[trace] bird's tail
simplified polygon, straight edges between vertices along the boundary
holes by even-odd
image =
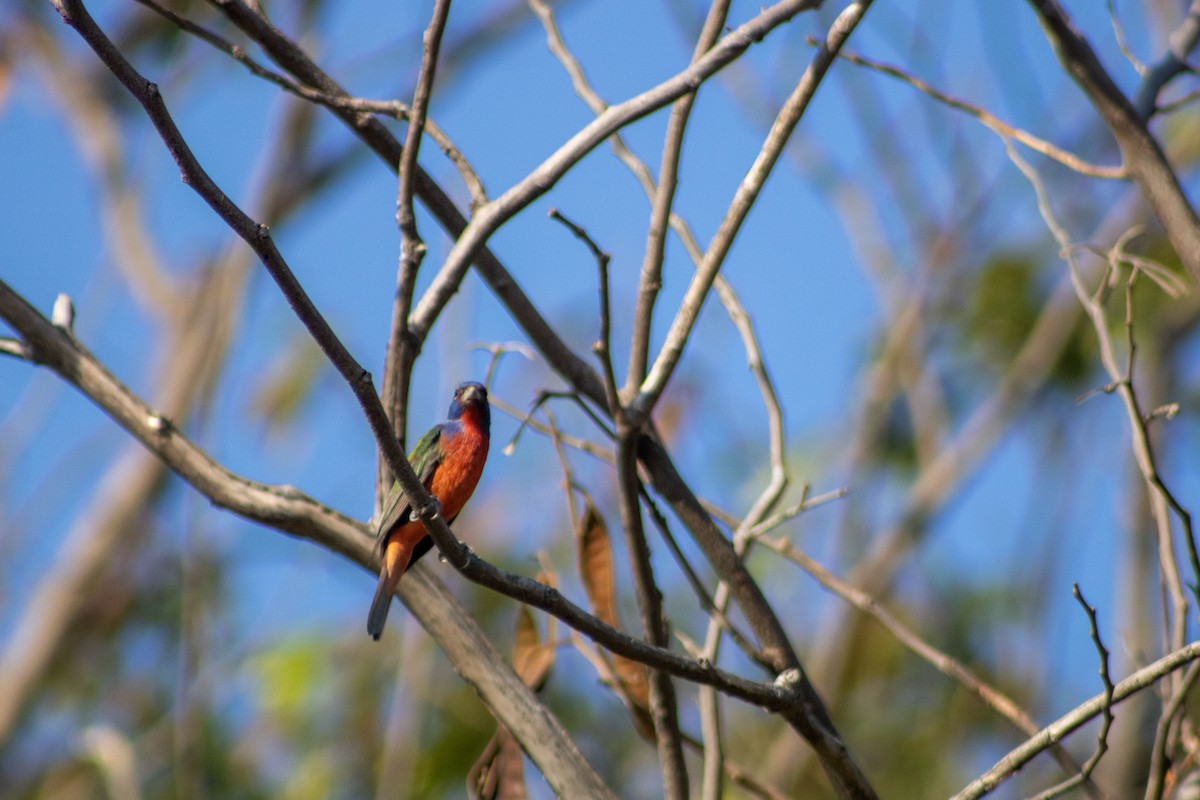
[[[368,616],[367,631],[376,642],[381,636],[391,605],[392,598],[401,576],[406,570],[414,550],[409,543],[398,537],[389,541],[385,547],[378,585]]]
[[[380,638],[390,609],[394,588],[394,584],[390,581],[386,564],[381,569],[378,585],[368,614],[367,629],[369,634],[376,642]]]

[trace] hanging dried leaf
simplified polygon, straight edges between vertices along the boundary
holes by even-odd
[[[578,549],[580,572],[594,615],[615,628],[621,628],[618,617],[612,552],[608,530],[602,516],[589,500],[586,506],[581,527],[581,538]],[[616,681],[616,689],[633,715],[639,733],[650,740],[654,739],[654,729],[649,710],[649,687],[645,669],[641,664],[611,653],[612,673]]]
[[[619,692],[632,714],[639,733],[647,740],[655,741],[654,725],[650,710],[648,677],[644,665],[615,654],[612,657],[614,671],[617,677]]]
[[[522,605],[518,614],[512,660],[514,669],[524,682],[536,692],[544,685],[555,660],[555,649],[552,643],[543,643],[529,607]]]
[[[606,623],[614,627],[619,627],[617,616],[615,596],[615,583],[611,548],[608,530],[603,518],[589,499],[583,518],[581,539],[578,547],[579,569],[591,606],[593,614]]]
[[[467,776],[468,796],[474,800],[525,800],[528,796],[525,780],[523,752],[518,742],[506,728],[500,726]]]
[[[500,725],[469,773],[467,782],[469,797],[479,800],[524,800],[528,797],[525,780],[523,750],[508,729]],[[528,606],[522,605],[517,617],[512,658],[513,668],[526,684],[536,692],[545,684],[556,657],[553,640],[542,640],[531,610]],[[549,574],[547,582],[553,582],[553,576]]]

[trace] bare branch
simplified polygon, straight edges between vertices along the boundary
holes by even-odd
[[[603,402],[603,385],[589,364],[573,352],[530,301],[512,275],[486,246],[476,254],[475,266],[480,275],[549,362],[565,378],[598,403]],[[305,54],[294,42],[273,26],[260,10],[240,0],[223,0],[216,5],[229,19],[262,47],[274,61],[303,83],[335,97],[348,98],[348,93]],[[393,170],[397,169],[401,155],[400,145],[387,129],[371,114],[349,108],[330,107],[332,111]],[[416,192],[425,205],[451,237],[458,237],[466,228],[467,220],[438,184],[419,168]]]
[[[537,409],[537,405],[527,413],[521,413],[516,408],[497,398],[489,398],[490,405],[519,421],[518,427],[509,443],[501,450],[507,455],[511,455],[523,430],[528,427],[544,435],[552,437],[573,448],[581,451],[609,464],[615,464],[615,454],[610,450],[586,440],[560,433],[556,437],[552,427],[536,420],[533,416]]]
[[[180,476],[219,507],[228,509],[247,519],[314,542],[374,572],[376,557],[373,538],[362,524],[317,503],[292,487],[265,485],[244,479],[226,470],[188,440],[169,419],[156,412],[129,391],[79,344],[31,307],[4,282],[0,281],[0,316],[24,337],[37,363],[48,366],[83,393]],[[409,571],[399,590],[403,600],[466,680],[475,687],[496,716],[509,727],[558,793],[568,796],[608,798],[613,797],[555,718],[545,710],[486,637],[469,614],[422,563]],[[787,704],[787,694],[772,687],[734,679],[753,694]],[[641,653],[656,653],[655,649],[614,630],[621,643],[605,642],[612,649],[624,649],[624,643]],[[544,599],[542,584],[518,578],[517,592]],[[691,661],[668,653],[673,663],[687,663],[694,674],[721,676]],[[611,631],[594,620],[593,632]],[[580,618],[589,618],[581,610],[573,609]]]
[[[645,420],[657,402],[681,358],[701,309],[716,276],[719,272],[736,236],[790,137],[839,51],[874,0],[859,0],[848,5],[832,24],[827,37],[774,121],[764,143],[738,189],[687,291],[654,364],[630,407],[634,420]]]
[[[719,575],[731,585],[733,593],[778,672],[798,663],[783,628],[761,591],[703,506],[680,476],[665,449],[657,439],[644,435],[639,443],[639,457],[651,477],[656,491],[667,499],[696,540]],[[550,364],[583,395],[601,406],[605,396],[602,379],[565,344],[532,304],[517,283],[486,246],[479,250],[475,264],[478,271]],[[345,96],[345,91],[259,13],[239,0],[225,0],[218,7],[267,51],[275,61],[307,83],[334,95]],[[375,151],[391,165],[398,163],[400,149],[397,141],[372,117],[356,112],[337,109],[338,115]],[[426,175],[417,188],[420,196],[450,234],[457,237],[466,227],[465,219],[441,189]],[[845,761],[844,746],[825,739],[833,762]],[[820,706],[814,692],[808,702],[813,708]]]
[[[1028,736],[1035,736],[1039,729],[1033,717],[1012,699],[989,683],[965,664],[931,645],[870,595],[836,576],[785,539],[763,539],[762,543],[802,568],[821,585],[876,621],[902,645],[952,680],[958,683],[968,692],[1005,719],[1015,728]],[[1050,747],[1052,754],[1066,773],[1078,776],[1082,769],[1063,746],[1055,742]],[[1087,775],[1082,779],[1090,797],[1104,797]]]
[[[618,428],[617,475],[622,522],[645,638],[654,645],[666,648],[669,643],[668,624],[662,606],[662,597],[655,580],[641,516],[635,438],[639,433],[622,422]],[[686,800],[689,794],[687,770],[683,758],[675,691],[668,674],[652,668],[648,673],[650,704],[663,779],[664,796],[670,800]]]
[[[777,672],[798,667],[797,657],[777,616],[725,537],[680,474],[659,439],[651,433],[640,437],[637,454],[655,489],[668,502],[692,535],[719,576],[730,584],[732,592]],[[485,246],[478,247],[475,258],[476,269],[555,370],[592,402],[604,404],[603,382],[589,366],[572,351],[536,309],[507,270]],[[788,722],[816,748],[836,787],[849,787],[861,796],[873,796],[868,783],[839,738],[813,687],[802,675],[794,689],[799,692],[799,701],[783,711]],[[307,84],[339,96],[346,92],[263,16],[240,0],[224,0],[218,6],[233,22],[260,44],[278,64]],[[399,146],[377,120],[357,112],[338,110],[336,114],[391,166],[399,162]],[[466,221],[441,189],[425,175],[417,185],[418,194],[451,235],[458,236],[466,229]],[[737,31],[737,39],[726,38],[714,52],[735,56],[728,48],[743,48],[741,35],[752,31],[765,33],[776,19],[761,16]]]
[[[64,20],[75,29],[128,91],[141,105],[181,170],[181,176],[229,227],[251,247],[275,280],[294,311],[350,387],[361,405],[378,443],[394,473],[407,469],[415,487],[421,487],[391,431],[389,423],[373,387],[371,376],[349,353],[304,291],[273,242],[268,227],[251,219],[212,180],[196,159],[168,111],[156,84],[149,82],[135,70],[98,26],[79,0],[52,0]],[[420,491],[409,496],[421,497]]]
[[[251,74],[263,79],[304,100],[335,110],[385,115],[401,121],[410,121],[410,106],[395,100],[375,100],[316,90],[262,65],[238,46],[210,30],[164,7],[153,0],[136,0],[172,22],[182,30],[194,36],[243,65]],[[445,131],[426,116],[422,132],[434,141],[458,171],[476,206],[487,202],[487,195],[481,180]]]
[[[755,42],[800,13],[814,6],[812,0],[783,0],[729,33],[703,57],[681,72],[651,89],[623,103],[610,107],[577,133],[527,176],[499,197],[480,209],[457,239],[438,275],[421,299],[413,313],[412,328],[419,340],[424,338],[433,322],[453,294],[470,264],[489,237],[505,222],[550,189],[571,167],[614,132],[684,95],[738,57]]]
[[[1109,671],[1109,651],[1105,646],[1100,636],[1096,609],[1088,604],[1081,592],[1077,582],[1073,586],[1073,595],[1084,610],[1088,618],[1091,637],[1098,653],[1100,665],[1099,670],[1104,691],[1104,703],[1102,709],[1102,724],[1097,736],[1097,748],[1078,774],[1035,796],[1032,800],[1051,800],[1066,793],[1089,780],[1091,775],[1108,749],[1108,737],[1114,718],[1112,711],[1112,700],[1114,688]]]
[[[1128,168],[1122,166],[1112,167],[1090,164],[1072,153],[1001,120],[986,110],[940,91],[898,67],[843,51],[840,56],[851,63],[871,69],[902,81],[937,101],[969,115],[1001,137],[1014,139],[1029,148],[1085,176],[1108,179],[1124,180],[1129,178]]]
[[[1014,749],[981,776],[953,796],[952,800],[974,800],[990,792],[1014,774],[1037,755],[1095,717],[1103,713],[1104,707],[1116,705],[1200,657],[1200,642],[1193,642],[1142,668],[1114,686],[1110,696],[1107,690],[1079,705],[1018,747]]]
[[[25,346],[20,340],[4,337],[0,339],[0,353],[23,360],[31,360],[32,357]]]
[[[673,105],[666,132],[658,180],[652,199],[652,208],[635,312],[630,358],[624,394],[627,401],[632,399],[645,379],[649,357],[650,337],[655,304],[661,285],[667,228],[672,212],[684,137],[696,95],[693,91],[682,96]],[[717,41],[729,11],[730,0],[715,0],[710,7],[693,52],[693,63],[704,55]],[[705,770],[716,787],[705,790],[706,794],[720,794],[720,777],[724,774],[718,764],[710,764]]]
[[[448,19],[450,0],[437,0],[424,39],[423,55],[410,112],[408,129],[399,165],[396,221],[402,237],[400,261],[384,368],[383,389],[383,404],[392,421],[392,427],[403,446],[406,439],[408,394],[412,371],[421,344],[411,335],[408,324],[418,272],[426,252],[426,246],[419,233],[413,204],[417,173],[417,159],[423,135],[442,36]],[[381,502],[391,483],[390,476],[381,457],[377,502]]]
[[[1124,30],[1117,16],[1113,0],[1106,0],[1106,5],[1113,30],[1114,38],[1122,54],[1139,75],[1145,76],[1147,68],[1130,49]]]
[[[1169,699],[1165,699],[1155,735],[1148,772],[1149,776],[1145,797],[1151,800],[1156,800],[1167,795],[1172,774],[1176,780],[1184,773],[1182,765],[1172,763],[1167,754],[1172,739],[1171,730],[1184,706],[1184,702],[1200,677],[1200,664],[1194,662],[1190,665],[1178,687]]]
[[[1164,87],[1172,80],[1189,69],[1187,58],[1200,42],[1200,0],[1192,0],[1186,17],[1176,30],[1171,33],[1168,42],[1168,50],[1161,60],[1144,72],[1142,81],[1133,99],[1133,106],[1142,124],[1147,123],[1156,112],[1160,110],[1157,106],[1158,97]]]
[[[1135,350],[1133,327],[1132,286],[1137,274],[1136,268],[1126,283],[1126,330],[1128,351],[1125,371],[1120,368],[1110,334],[1102,297],[1107,290],[1108,280],[1102,280],[1096,294],[1088,291],[1074,259],[1074,249],[1066,232],[1053,214],[1045,188],[1038,173],[1008,144],[1008,156],[1030,182],[1037,195],[1039,209],[1047,226],[1055,237],[1068,264],[1070,278],[1077,297],[1091,321],[1099,344],[1101,363],[1124,403],[1132,434],[1133,452],[1151,498],[1163,575],[1169,585],[1174,613],[1171,647],[1180,647],[1185,639],[1188,604],[1174,552],[1168,508],[1179,518],[1194,578],[1200,582],[1200,555],[1197,551],[1190,513],[1177,500],[1164,483],[1158,470],[1146,422],[1132,379]],[[1114,252],[1121,253],[1123,245]]]
[[[1057,0],[1030,0],[1063,67],[1086,93],[1099,114],[1113,134],[1122,153],[1125,164],[1156,214],[1178,256],[1194,280],[1200,282],[1200,220],[1184,193],[1176,175],[1157,142],[1148,131],[1142,118],[1112,79],[1088,43],[1074,27]]]

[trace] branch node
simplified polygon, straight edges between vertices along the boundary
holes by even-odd
[[[778,688],[790,691],[794,690],[802,682],[802,672],[797,668],[790,668],[780,673],[775,679],[773,683]]]
[[[54,304],[52,312],[52,323],[58,328],[74,338],[73,326],[75,317],[75,310],[71,299],[66,293],[60,293],[57,297]]]

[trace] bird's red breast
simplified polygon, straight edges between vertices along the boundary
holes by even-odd
[[[440,442],[443,452],[442,462],[430,480],[429,492],[440,501],[442,518],[449,521],[456,517],[472,494],[482,474],[489,447],[489,438],[479,423],[477,410],[468,406],[458,424],[450,423],[444,427]]]

